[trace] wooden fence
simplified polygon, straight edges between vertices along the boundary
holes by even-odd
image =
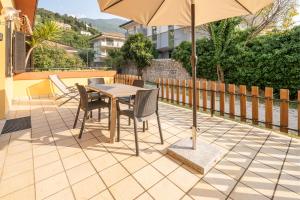
[[[197,107],[199,111],[210,112],[212,116],[217,113],[221,116],[227,115],[232,119],[238,119],[244,122],[250,122],[255,125],[262,124],[267,128],[279,128],[281,132],[286,132],[297,133],[300,137],[300,91],[298,91],[298,99],[293,101],[289,99],[289,89],[280,89],[280,99],[275,99],[273,95],[273,88],[266,87],[263,92],[256,86],[252,86],[249,91],[245,85],[237,86],[233,84],[226,84],[213,81],[209,81],[202,79],[197,81],[196,85],[197,89],[196,100]],[[170,103],[185,106],[192,107],[192,80],[186,80],[162,79],[157,79],[156,84],[160,89],[160,98]],[[138,76],[124,75],[117,75],[114,82],[126,84],[132,84],[133,80],[138,79]],[[289,128],[289,114],[290,104],[294,104],[297,111],[297,119],[294,118],[290,120],[297,120],[295,128]],[[273,118],[274,104],[278,105],[280,114],[279,124],[275,124]],[[262,112],[261,108],[264,108],[264,119],[258,114]],[[247,111],[251,110],[251,117],[247,116]],[[251,109],[246,106],[251,103]],[[235,108],[240,108],[238,113]],[[229,107],[226,112],[226,104]],[[265,107],[260,107],[261,103]]]

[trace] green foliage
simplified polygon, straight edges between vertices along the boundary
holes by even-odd
[[[68,30],[70,31],[63,31],[63,37],[62,37],[57,40],[56,41],[62,44],[63,44],[79,49],[89,48],[91,46],[90,43],[90,37],[88,36],[82,35],[72,30]]]
[[[42,70],[40,71],[55,69],[59,68],[70,69],[75,69],[83,67],[84,65],[83,61],[77,56],[75,55],[69,55],[62,49],[53,48],[49,47],[45,47],[43,48],[36,48],[33,54],[33,60],[35,67],[36,70]]]
[[[123,51],[122,53],[121,49],[112,49],[108,51],[108,56],[105,61],[105,65],[110,68],[115,69],[118,71],[119,71],[124,64],[125,60],[123,55]]]
[[[93,49],[89,48],[85,49],[81,49],[79,52],[79,57],[84,61],[82,62],[86,63],[86,66],[89,67],[91,66],[91,64],[93,61],[95,53]]]
[[[224,56],[220,63],[224,70],[225,80],[228,83],[243,84],[249,86],[258,86],[263,89],[263,88],[268,86],[274,88],[276,94],[278,94],[280,88],[285,88],[290,89],[291,97],[295,99],[298,88],[300,90],[300,27],[295,27],[294,29],[283,32],[279,32],[257,37],[253,39],[245,44],[245,39],[248,32],[237,32],[227,49],[225,58]],[[197,40],[197,57],[198,55],[197,71],[198,77],[216,80],[216,61],[214,58],[215,54],[213,41],[207,39]],[[191,73],[190,61],[191,49],[191,44],[188,42],[184,42],[174,49],[172,56],[175,60],[180,61],[187,70]]]
[[[142,69],[150,65],[153,58],[153,47],[152,43],[147,37],[142,34],[137,34],[133,35],[130,35],[121,49],[126,59],[133,62],[136,66],[139,72],[139,75],[142,75]]]

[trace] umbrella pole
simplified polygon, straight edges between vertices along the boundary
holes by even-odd
[[[192,49],[191,61],[192,69],[192,73],[193,91],[193,120],[192,135],[192,139],[193,149],[196,150],[197,129],[197,114],[196,95],[196,65],[197,61],[196,50],[195,31],[195,0],[191,0],[191,31]]]

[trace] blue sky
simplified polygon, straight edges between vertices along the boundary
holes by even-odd
[[[78,17],[78,18],[87,17],[96,19],[99,18],[116,18],[116,16],[110,15],[105,13],[101,13],[99,8],[98,5],[97,0],[39,0],[39,7],[48,9],[49,10],[63,14],[66,14]],[[299,24],[300,22],[300,15],[298,15],[295,19]],[[298,4],[298,11],[300,14],[300,8]],[[297,0],[299,5],[300,4],[300,0]]]

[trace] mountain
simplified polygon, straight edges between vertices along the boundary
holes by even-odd
[[[93,26],[93,28],[97,29],[98,31],[105,32],[114,32],[125,33],[125,30],[118,27],[122,24],[128,21],[121,19],[117,18],[109,19],[96,19],[84,18],[80,18],[79,20],[84,22]]]

